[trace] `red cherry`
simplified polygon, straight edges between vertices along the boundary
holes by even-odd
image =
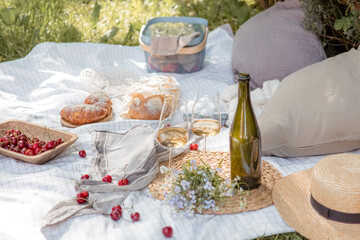
[[[89,179],[91,177],[87,174],[85,174],[81,176],[81,179]]]
[[[36,155],[35,154],[35,152],[31,149],[26,149],[25,153],[23,154],[30,156]]]
[[[120,211],[113,211],[110,213],[110,218],[111,216],[112,220],[117,221],[121,218],[122,214],[122,212]]]
[[[111,183],[112,181],[112,177],[109,175],[107,175],[103,177],[102,180],[104,182],[106,182]]]
[[[36,156],[37,155],[41,153],[46,151],[45,150],[44,148],[39,148],[41,147],[37,148],[34,150]]]
[[[55,141],[54,140],[50,140],[50,141],[46,143],[45,148],[46,152],[47,151],[51,149],[55,148]]]
[[[163,235],[168,238],[172,237],[173,231],[173,230],[171,226],[167,226],[163,228],[162,231]]]
[[[83,204],[86,203],[86,199],[82,197],[81,193],[77,193],[77,198],[76,199],[79,204]]]
[[[15,146],[17,145],[17,138],[15,137],[11,137],[10,139],[10,143]]]
[[[84,150],[80,150],[82,151],[79,151],[79,155],[80,157],[85,158],[86,156],[86,152]]]
[[[81,197],[84,198],[88,198],[89,194],[87,191],[82,191],[80,194]]]
[[[195,143],[194,143],[190,145],[190,150],[196,150],[194,151],[198,150],[198,145]]]
[[[57,145],[61,145],[60,144],[65,142],[62,140],[64,139],[60,138],[56,141]]]
[[[27,141],[27,137],[23,134],[20,134],[18,137],[19,140],[22,140]]]
[[[15,135],[19,136],[21,133],[21,131],[19,130],[15,130],[14,133]]]
[[[17,146],[21,149],[26,148],[28,146],[27,142],[23,140],[19,140]]]
[[[38,142],[35,142],[35,143],[31,145],[31,149],[35,150],[35,149],[40,147]]]
[[[119,180],[118,184],[119,186],[128,185],[129,184],[129,180],[128,182],[127,178],[125,178],[120,180]]]
[[[135,223],[135,221],[139,221],[140,217],[140,214],[137,212],[131,214],[131,218]]]
[[[119,205],[115,205],[114,207],[113,205],[112,211],[122,211],[122,207]]]

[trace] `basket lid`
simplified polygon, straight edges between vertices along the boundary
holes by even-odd
[[[143,25],[140,33],[140,37],[143,42],[147,45],[151,45],[151,39],[154,37],[171,36],[186,35],[190,34],[194,32],[200,32],[200,36],[199,36],[194,39],[188,44],[186,45],[187,47],[199,45],[203,40],[205,35],[206,29],[208,22],[206,19],[195,17],[157,17],[149,20],[146,25]]]

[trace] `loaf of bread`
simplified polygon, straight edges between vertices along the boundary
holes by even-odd
[[[108,114],[108,110],[105,108],[92,104],[79,104],[77,105],[73,105],[64,107],[61,111],[60,114],[62,118],[73,124],[78,125],[94,122],[95,122],[102,119]]]
[[[129,105],[129,109],[128,113],[131,119],[136,119],[159,120],[161,113],[164,102],[165,104],[165,99],[168,99],[164,108],[163,119],[169,116],[173,109],[172,105],[173,98],[168,95],[164,94],[155,94],[147,96],[141,93],[132,93],[132,97]]]
[[[101,91],[96,91],[98,92],[95,92],[90,95],[85,99],[84,104],[93,104],[97,106],[102,107],[107,109],[108,113],[110,113],[111,109],[112,103],[110,99],[105,93]]]

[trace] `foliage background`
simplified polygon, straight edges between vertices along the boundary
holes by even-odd
[[[141,26],[147,22],[150,18],[160,16],[198,16],[208,19],[210,31],[223,23],[230,23],[235,31],[243,22],[260,11],[254,6],[250,6],[251,0],[244,1],[228,0],[219,1],[213,0],[130,0],[126,1],[106,0],[95,1],[91,0],[0,0],[0,62],[24,57],[36,44],[47,41],[56,42],[97,42],[126,45],[138,45],[138,37]]]

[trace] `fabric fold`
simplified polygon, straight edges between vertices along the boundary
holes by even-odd
[[[177,54],[177,53],[194,39],[202,34],[199,33],[201,32],[195,32],[188,35],[183,36],[179,35],[180,36],[174,36],[156,37],[152,38],[150,48],[150,52],[151,56],[169,56]]]
[[[42,223],[42,227],[59,223],[72,217],[95,213],[102,214],[109,214],[114,205],[120,205],[131,192],[145,188],[156,176],[159,171],[159,162],[167,160],[169,156],[169,152],[168,148],[161,146],[155,138],[157,131],[146,125],[137,125],[125,133],[96,130],[90,132],[92,140],[92,157],[90,167],[88,173],[92,176],[90,180],[83,179],[75,182],[75,192],[87,191],[89,193],[88,202],[85,204],[78,204],[75,197],[58,203],[43,217]],[[193,135],[185,146],[174,150],[172,156],[174,157],[182,153],[185,149],[189,149],[189,145],[200,138]],[[118,186],[118,181],[123,178],[129,179],[129,185]],[[112,175],[112,183],[103,182],[102,179],[106,175]]]

